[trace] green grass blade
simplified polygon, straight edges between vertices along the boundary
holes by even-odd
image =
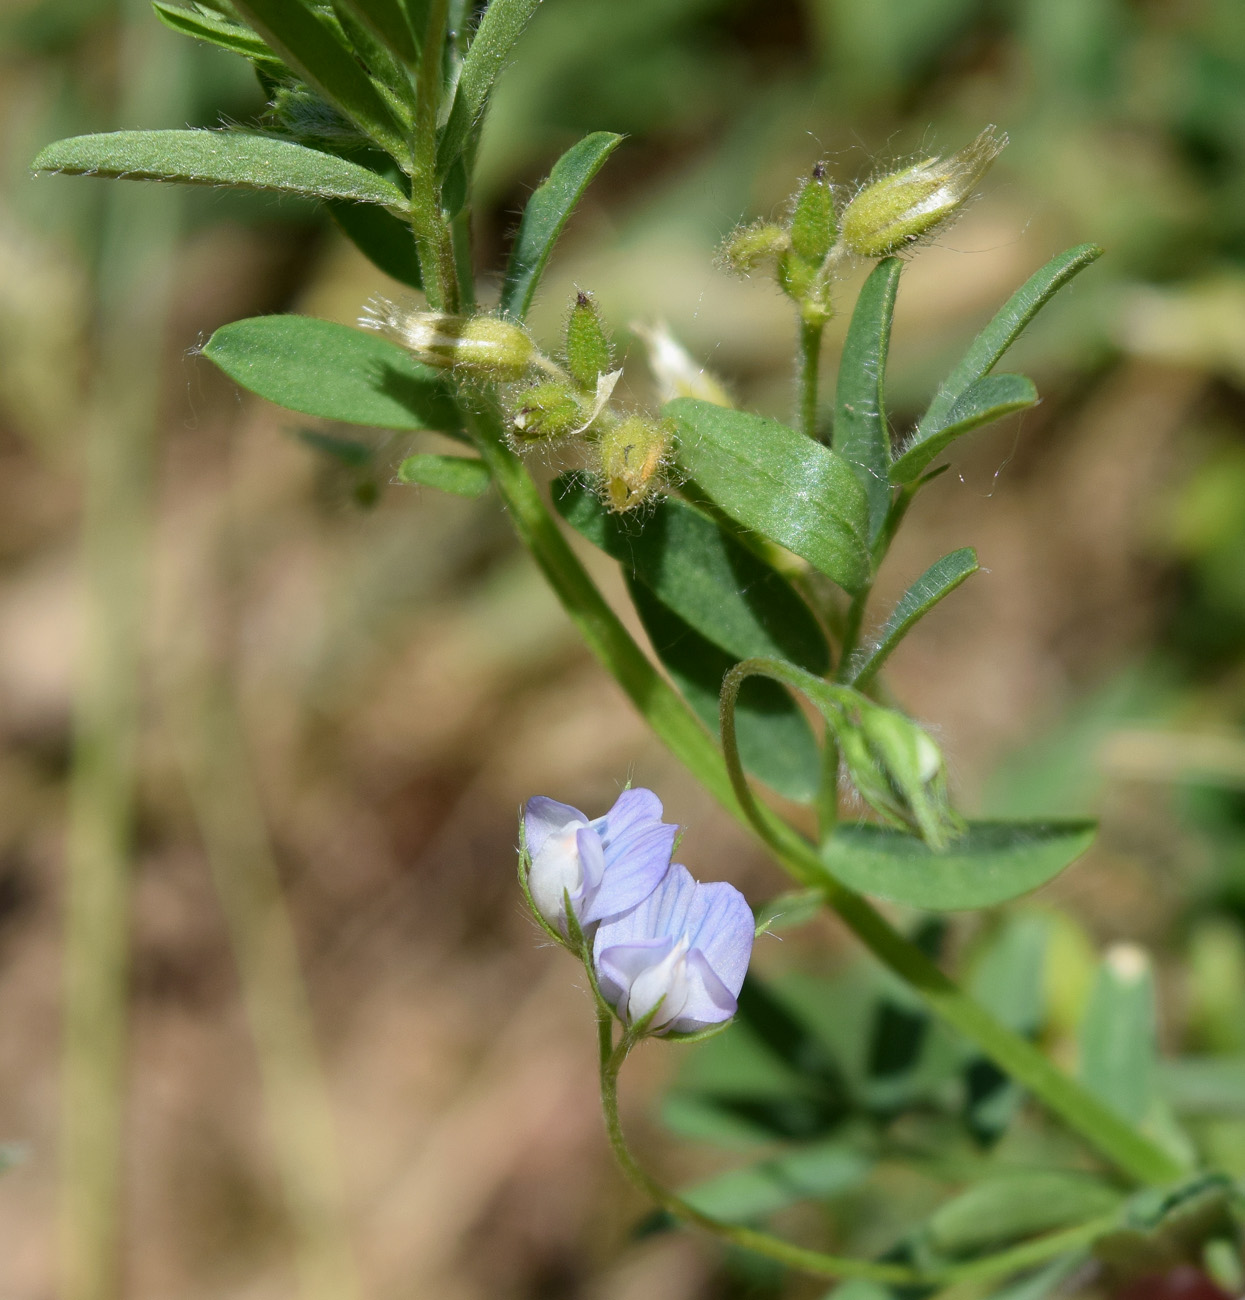
[[[1087,243],[1073,248],[1051,260],[1022,285],[974,340],[960,362],[940,387],[918,426],[917,438],[921,439],[931,431],[945,426],[951,410],[972,385],[989,372],[1037,313],[1061,287],[1102,254],[1101,247]]]
[[[930,566],[908,589],[892,611],[882,629],[875,647],[861,666],[852,676],[849,683],[859,690],[865,689],[894,650],[917,622],[936,605],[980,568],[976,553],[972,548],[962,548],[943,557]]]
[[[213,130],[162,130],[117,132],[74,137],[46,146],[31,163],[34,171],[236,187],[275,191],[322,199],[336,198],[404,210],[408,201],[396,185],[371,170],[341,158],[290,142],[248,132]]]
[[[560,157],[545,180],[527,202],[511,253],[502,290],[500,307],[503,313],[521,320],[525,318],[546,265],[558,238],[586,188],[623,137],[612,132],[596,132],[585,137]]]
[[[893,256],[880,261],[862,287],[853,312],[839,365],[832,444],[834,450],[853,466],[868,499],[870,540],[876,538],[886,517],[891,498],[890,465],[890,439],[884,403],[885,370],[896,294],[903,263]]]

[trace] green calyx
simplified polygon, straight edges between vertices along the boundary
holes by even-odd
[[[566,337],[566,352],[567,370],[577,386],[585,392],[594,392],[599,375],[607,373],[612,369],[612,350],[594,296],[579,290],[569,316]]]
[[[602,499],[611,510],[621,513],[636,507],[653,496],[662,485],[674,438],[674,426],[671,420],[656,421],[641,415],[632,415],[602,432],[597,444],[599,481]]]
[[[579,397],[568,384],[555,380],[537,384],[520,392],[515,401],[510,423],[514,438],[521,443],[532,443],[560,439],[578,432],[584,423],[584,414]]]

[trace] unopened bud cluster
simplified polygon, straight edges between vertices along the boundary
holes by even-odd
[[[790,217],[784,224],[761,223],[739,228],[724,245],[721,256],[726,267],[739,275],[770,266],[778,284],[810,324],[822,323],[831,316],[830,283],[834,260],[847,253],[878,259],[900,252],[941,227],[962,209],[977,184],[1008,140],[991,125],[962,150],[946,158],[933,157],[874,180],[860,189],[840,210],[836,207],[834,191],[820,162],[790,203]]]
[[[935,850],[942,849],[964,826],[949,803],[944,759],[937,745],[925,731],[902,714],[861,698],[854,705],[855,720],[844,717],[842,723],[834,728],[847,775],[865,803],[892,825],[916,832]]]
[[[627,511],[649,499],[663,484],[673,442],[672,424],[641,414],[619,415],[609,404],[622,370],[614,369],[614,352],[594,297],[580,290],[569,311],[562,364],[541,353],[526,330],[514,321],[488,314],[465,316],[409,308],[380,297],[370,300],[359,324],[392,337],[423,363],[506,388],[509,435],[517,451],[579,437],[587,443],[601,498],[613,511]]]

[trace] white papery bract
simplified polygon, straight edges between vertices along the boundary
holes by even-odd
[[[540,795],[529,800],[524,811],[524,836],[530,863],[528,885],[534,905],[543,917],[565,935],[567,931],[566,904],[567,895],[581,928],[635,906],[656,888],[668,871],[678,826],[662,822],[662,803],[650,789],[631,789],[624,792],[604,816],[591,820],[577,808]]]
[[[593,958],[600,990],[625,1024],[632,1025],[653,1013],[648,1032],[694,1033],[729,1019],[735,1014],[754,939],[754,918],[742,894],[727,882],[697,883],[684,865],[673,864],[659,886],[635,907],[602,923],[594,937]]]

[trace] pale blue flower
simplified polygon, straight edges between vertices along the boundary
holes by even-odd
[[[648,1031],[693,1033],[730,1019],[735,1013],[754,938],[754,918],[743,895],[728,882],[697,883],[684,865],[673,864],[659,886],[635,907],[602,923],[594,936],[593,959],[601,992],[625,1024],[633,1024],[656,1010]]]
[[[525,845],[530,858],[528,884],[535,907],[548,922],[566,934],[566,895],[581,927],[633,907],[654,890],[668,871],[678,826],[662,822],[662,803],[650,789],[627,789],[604,816],[591,820],[577,808],[540,796],[529,799],[524,812]]]

